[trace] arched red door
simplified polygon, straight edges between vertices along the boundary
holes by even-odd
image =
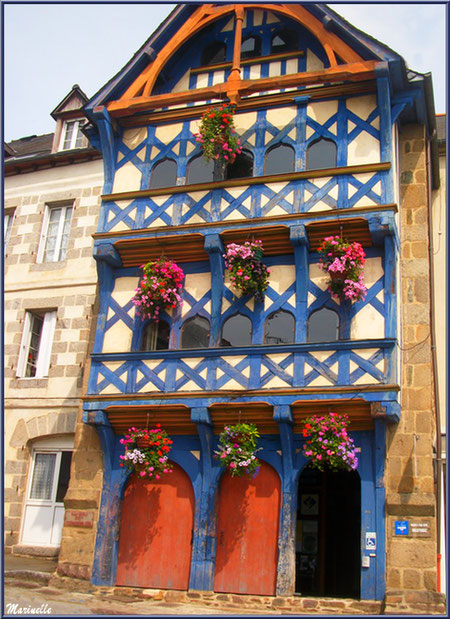
[[[173,473],[164,475],[163,479],[154,482],[140,478],[133,474],[126,489],[123,503],[118,554],[117,585],[137,587],[188,590],[190,569],[194,506],[194,493],[189,477],[180,467],[172,463]]]
[[[275,595],[278,552],[278,539],[281,484],[277,472],[269,465],[262,461],[260,470],[255,479],[244,477],[232,477],[226,472],[221,483],[218,507],[217,546],[214,586],[214,591],[248,594]]]

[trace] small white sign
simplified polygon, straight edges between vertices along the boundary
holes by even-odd
[[[368,550],[376,550],[376,532],[366,532],[365,535],[365,549]]]
[[[370,567],[370,557],[365,555],[362,558],[362,567]]]

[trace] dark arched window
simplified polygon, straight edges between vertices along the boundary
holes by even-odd
[[[252,341],[252,323],[250,319],[242,314],[239,313],[232,316],[225,321],[222,328],[222,338],[220,344],[222,346],[242,346],[251,345]]]
[[[338,315],[335,311],[325,308],[316,311],[311,314],[308,321],[308,342],[316,342],[335,341],[339,339],[339,319]]]
[[[164,320],[159,320],[159,322],[149,322],[145,327],[143,333],[141,347],[141,351],[166,350],[169,346],[170,325]]]
[[[294,164],[295,156],[294,149],[290,146],[283,144],[279,144],[268,150],[265,157],[264,170],[264,175],[279,174],[294,171]]]
[[[337,161],[337,147],[335,141],[328,139],[322,138],[313,142],[308,146],[306,154],[306,169],[311,170],[336,167]]]
[[[236,156],[234,163],[227,166],[226,173],[226,179],[244,178],[253,176],[253,154],[246,150]]]
[[[193,318],[187,320],[184,324],[181,330],[181,348],[185,349],[188,348],[205,348],[209,347],[209,343],[210,325],[209,320],[196,314]]]
[[[291,30],[283,29],[273,35],[271,42],[271,54],[284,53],[290,52],[298,50],[298,34]]]
[[[207,160],[201,155],[191,160],[187,168],[187,184],[204,183],[208,183],[213,181],[214,161]]]
[[[177,165],[175,161],[170,159],[163,159],[154,166],[151,175],[150,188],[158,188],[171,187],[176,185],[177,175]]]
[[[250,36],[243,39],[241,46],[241,59],[257,57],[261,56],[261,41],[260,37],[256,36]]]
[[[295,320],[293,315],[289,312],[282,310],[270,314],[265,323],[264,343],[268,345],[272,345],[293,343],[295,340]]]
[[[201,57],[201,66],[206,66],[223,62],[226,60],[226,43],[218,41],[214,41],[206,46],[203,51]]]

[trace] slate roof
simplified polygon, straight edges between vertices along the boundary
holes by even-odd
[[[54,135],[53,133],[39,135],[41,136],[34,135],[25,137],[9,142],[8,145],[12,151],[14,157],[20,157],[39,154],[46,155],[50,154]]]
[[[437,136],[438,142],[445,142],[446,140],[446,116],[445,114],[441,114],[436,116],[436,124]]]

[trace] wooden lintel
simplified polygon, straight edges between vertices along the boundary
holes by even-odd
[[[260,91],[312,84],[338,82],[346,80],[353,81],[365,80],[374,78],[377,61],[362,61],[344,65],[340,65],[326,69],[310,72],[305,72],[254,80],[239,80],[239,93],[241,97]],[[214,86],[175,93],[150,96],[140,96],[129,99],[109,102],[107,108],[111,116],[118,117],[130,115],[136,112],[202,100],[228,98],[228,84],[218,84]]]

